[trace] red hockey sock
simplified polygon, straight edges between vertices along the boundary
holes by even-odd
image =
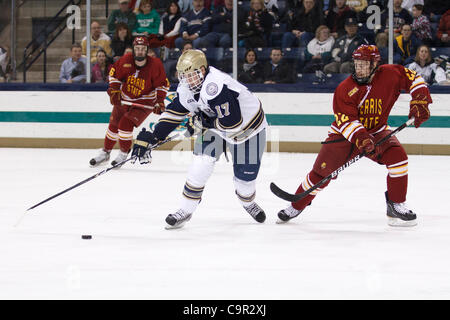
[[[116,125],[110,124],[109,125],[105,136],[104,145],[104,150],[107,151],[111,151],[113,148],[118,139],[118,129]]]
[[[131,148],[133,137],[133,131],[134,125],[132,121],[126,117],[122,117],[122,118],[119,123],[118,135],[119,139],[120,151],[128,153]]]
[[[408,180],[408,159],[406,153],[403,148],[399,147],[392,147],[385,152],[381,158],[381,162],[385,164],[388,170],[387,181],[388,196],[390,201],[397,203],[401,203],[406,201],[407,188]]]
[[[301,183],[296,192],[296,194],[302,193],[303,192],[309,189],[313,186],[318,182],[324,178],[313,171],[312,171],[306,176],[305,180]],[[319,188],[313,191],[308,195],[297,202],[293,203],[292,204],[293,207],[298,210],[303,210],[306,206],[310,204],[317,194],[318,192],[322,190],[329,184],[330,180],[329,180],[325,183]]]

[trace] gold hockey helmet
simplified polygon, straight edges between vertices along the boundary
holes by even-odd
[[[182,54],[179,58],[176,67],[180,84],[187,85],[192,92],[197,93],[200,91],[202,84],[204,80],[204,76],[201,70],[201,67],[208,68],[207,60],[205,54],[200,50],[196,50],[192,49],[184,52]]]

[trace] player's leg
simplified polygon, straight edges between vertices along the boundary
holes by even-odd
[[[114,106],[111,114],[109,124],[105,135],[103,148],[99,151],[98,155],[90,160],[90,166],[96,166],[100,164],[108,161],[110,157],[110,153],[119,138],[118,132],[119,122],[126,110],[121,106]]]
[[[196,209],[201,200],[203,191],[207,182],[213,171],[215,163],[223,152],[224,148],[224,143],[222,138],[208,131],[203,135],[198,137],[194,147],[194,154],[193,161],[189,169],[186,181],[183,190],[180,208],[173,214],[169,214],[166,219],[167,226],[166,229],[180,228],[188,221],[191,219],[193,213]]]
[[[404,149],[396,137],[391,137],[386,142],[381,145],[380,155],[374,160],[386,166],[388,170],[387,181],[387,190],[385,194],[387,208],[388,224],[392,226],[413,226],[417,224],[417,218],[415,213],[406,206],[406,199],[408,180],[408,158]],[[391,131],[385,131],[375,136],[377,142]]]
[[[304,180],[299,186],[295,194],[303,193],[339,167],[352,157],[355,156],[358,151],[353,145],[340,135],[330,135],[323,144],[313,166],[313,168],[307,175]],[[278,223],[284,223],[296,217],[304,210],[306,206],[310,205],[317,194],[321,191],[329,184],[330,180],[315,190],[308,195],[297,202],[293,203],[278,213]]]
[[[266,134],[265,129],[245,142],[237,145],[228,144],[233,157],[234,181],[236,195],[246,211],[258,222],[261,223],[265,221],[266,217],[265,213],[258,204],[254,201],[256,194],[256,180],[261,164],[261,159],[265,149],[266,143]]]
[[[133,131],[134,127],[139,127],[142,123],[148,116],[152,112],[149,110],[135,107],[131,107],[121,118],[118,124],[118,138],[120,150],[117,156],[111,163],[113,166],[127,159],[129,152],[130,152],[133,140]]]

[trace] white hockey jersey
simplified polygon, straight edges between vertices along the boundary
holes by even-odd
[[[199,96],[192,93],[187,86],[179,85],[177,89],[177,98],[167,106],[166,110],[161,116],[159,123],[163,124],[164,122],[174,124],[181,123],[188,114],[194,114],[200,110],[210,117],[215,119],[214,124],[214,128],[208,129],[216,133],[229,143],[236,144],[242,143],[258,133],[266,127],[267,123],[261,103],[258,98],[243,85],[228,75],[218,70],[213,67],[209,67],[209,71],[204,80]]]

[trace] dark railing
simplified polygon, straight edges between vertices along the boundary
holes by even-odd
[[[23,82],[26,82],[26,72],[42,54],[44,59],[43,64],[43,82],[46,83],[47,69],[47,49],[60,34],[65,30],[67,18],[71,15],[65,11],[69,5],[79,5],[82,0],[69,0],[58,12],[54,17],[50,19],[41,32],[38,33],[29,44],[25,47],[23,55],[23,61],[19,67],[23,67]],[[74,43],[75,35],[75,30],[72,30],[72,43]],[[43,39],[43,41],[39,43],[38,39]],[[52,30],[49,30],[50,26]]]

